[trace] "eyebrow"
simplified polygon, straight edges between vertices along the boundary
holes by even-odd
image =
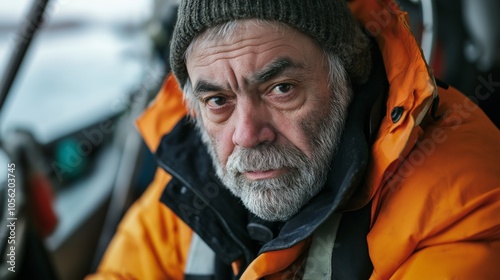
[[[303,64],[296,62],[291,59],[287,57],[280,57],[268,65],[262,70],[256,73],[250,80],[250,84],[261,84],[269,81],[281,75],[285,72],[292,69],[302,69],[306,67]]]
[[[245,84],[256,85],[261,84],[269,81],[281,75],[287,71],[295,69],[304,69],[305,67],[302,63],[298,63],[287,57],[279,57],[271,63],[267,65],[264,69],[258,72],[251,77],[250,80],[245,79]],[[195,85],[193,90],[194,96],[198,98],[204,94],[202,93],[212,92],[223,91],[225,90],[223,86],[202,79],[197,81]]]
[[[204,93],[218,91],[222,91],[225,89],[221,86],[216,84],[214,84],[205,80],[199,80],[194,87],[193,93],[195,97],[199,97]]]

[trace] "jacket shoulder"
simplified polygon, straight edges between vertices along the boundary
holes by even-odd
[[[159,199],[165,187],[172,177],[164,171],[159,168],[154,180],[145,192],[130,208],[120,224],[118,229],[105,254],[96,274],[91,277],[119,276],[125,279],[183,279],[185,265],[192,233],[191,229],[185,224],[169,209],[161,203]]]
[[[495,246],[487,243],[500,239],[500,143],[500,132],[477,106],[461,93],[450,87],[446,90],[440,89],[441,102],[437,114],[442,117],[437,120],[428,120],[422,124],[419,140],[406,158],[400,159],[401,163],[398,169],[382,188],[376,197],[377,205],[373,210],[372,229],[368,237],[371,256],[374,262],[375,272],[381,275],[391,275],[414,258],[437,249],[440,253],[446,249],[450,254],[441,255],[441,261],[450,260],[468,252],[471,266],[478,263],[472,260],[476,257],[482,260],[481,268],[485,272],[500,273],[498,266],[493,264],[500,254],[498,241]],[[440,267],[450,269],[444,275],[457,275],[468,267],[457,261],[456,265],[443,263]],[[425,270],[435,271],[438,266],[435,262],[432,269],[419,267]],[[489,249],[475,247],[469,252],[471,244],[483,246]],[[447,243],[451,248],[439,247]],[[421,263],[420,258],[413,263]],[[432,259],[428,254],[425,258]]]

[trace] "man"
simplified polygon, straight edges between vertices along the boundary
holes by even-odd
[[[284,0],[255,1],[245,0],[182,0],[171,46],[171,64],[174,75],[167,79],[158,97],[138,122],[143,137],[157,157],[160,167],[152,185],[127,213],[95,276],[141,279],[492,279],[500,275],[500,133],[476,105],[452,88],[440,82],[437,86],[407,25],[405,17],[393,1],[349,1],[334,0],[314,1]]]

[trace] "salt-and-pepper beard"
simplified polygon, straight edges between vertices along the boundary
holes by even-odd
[[[312,149],[313,153],[310,159],[300,150],[294,146],[279,146],[273,143],[269,144],[263,144],[251,149],[236,147],[227,160],[226,166],[222,166],[216,151],[217,142],[211,139],[201,123],[201,118],[197,119],[198,127],[202,135],[203,141],[207,147],[217,173],[222,182],[235,196],[239,197],[247,209],[260,218],[270,221],[285,221],[294,215],[316,195],[324,186],[332,157],[337,150],[347,114],[348,98],[342,102],[337,102],[335,96],[331,95],[329,110],[324,116],[319,116],[316,110],[300,122],[303,133]],[[255,180],[249,180],[242,173],[246,171],[261,171],[277,169],[286,168],[286,173],[274,178]],[[346,91],[339,95],[350,95]]]

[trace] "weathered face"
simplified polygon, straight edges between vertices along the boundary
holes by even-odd
[[[332,92],[329,87],[328,68],[324,53],[309,37],[290,28],[278,28],[248,21],[239,25],[231,35],[219,40],[201,40],[193,45],[186,63],[194,95],[199,103],[199,117],[201,130],[204,134],[219,175],[226,186],[255,214],[266,220],[285,220],[291,217],[321,189],[325,180],[329,162],[335,149],[344,117],[339,115]]]

